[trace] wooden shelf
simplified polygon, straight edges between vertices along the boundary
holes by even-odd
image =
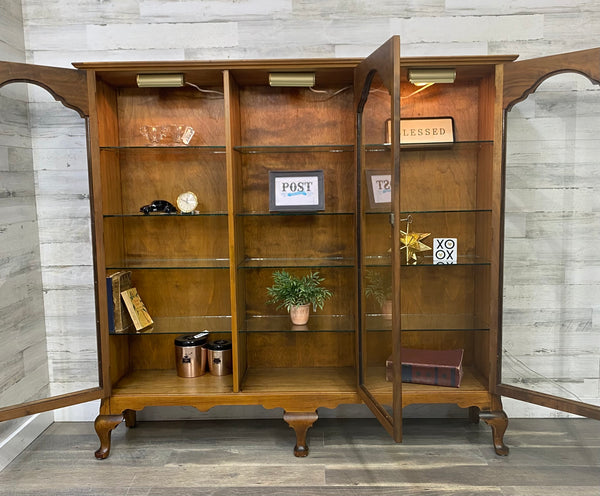
[[[251,368],[247,370],[242,386],[242,392],[247,393],[265,393],[269,392],[280,393],[286,392],[319,394],[328,392],[333,393],[356,393],[356,378],[354,369],[349,367],[315,367],[313,368]]]
[[[489,394],[486,380],[477,370],[465,366],[460,388],[409,383],[402,383],[402,390],[403,406],[416,403],[455,403],[463,407],[480,404],[488,400]],[[365,384],[369,392],[380,402],[389,406],[392,402],[392,382],[385,381],[386,367],[368,367]]]
[[[232,375],[220,376],[215,376],[208,373],[196,378],[185,378],[179,377],[174,369],[164,370],[141,370],[132,372],[121,379],[113,388],[112,396],[192,396],[232,393]]]
[[[184,378],[178,377],[175,370],[141,370],[132,372],[120,380],[113,388],[113,396],[170,396],[174,397],[185,396],[205,396],[229,394],[233,396],[272,393],[276,394],[289,393],[311,393],[315,395],[322,393],[335,393],[354,394],[356,390],[356,381],[354,369],[349,367],[319,367],[315,368],[251,368],[246,372],[240,393],[232,393],[232,375],[214,376],[208,373],[196,378]]]

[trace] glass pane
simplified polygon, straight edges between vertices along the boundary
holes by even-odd
[[[392,382],[386,381],[386,362],[392,353],[392,322],[391,318],[392,286],[392,261],[391,257],[392,243],[390,216],[392,209],[391,201],[392,167],[391,149],[386,144],[386,122],[391,114],[391,95],[383,84],[379,75],[375,73],[362,115],[362,152],[359,172],[362,184],[361,199],[361,264],[363,315],[361,339],[362,355],[361,381],[364,386],[383,407],[392,415]]]
[[[511,109],[507,117],[506,204],[504,255],[502,383],[600,406],[600,257],[600,166],[598,159],[600,152],[600,89],[582,76],[575,74],[561,74],[545,80],[534,93]]]
[[[4,407],[99,386],[95,305],[86,142],[86,123],[76,112],[55,101],[49,93],[35,85],[16,83],[0,87],[0,343],[0,407]]]

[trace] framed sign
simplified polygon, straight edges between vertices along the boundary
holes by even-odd
[[[325,209],[324,186],[324,177],[323,170],[314,170],[312,171],[269,171],[269,210],[273,212],[280,211],[294,211],[298,212],[313,211],[320,211]]]
[[[387,209],[391,208],[392,192],[391,174],[388,171],[366,170],[367,188],[369,197],[369,201],[371,209]]]

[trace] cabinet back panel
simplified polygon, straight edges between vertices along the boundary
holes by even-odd
[[[248,217],[243,218],[245,237],[245,244],[244,251],[245,257],[253,258],[321,259],[326,258],[352,258],[354,254],[354,234],[352,217],[346,216],[293,215],[294,216]]]
[[[227,216],[210,217],[171,215],[151,215],[147,216],[120,218],[105,218],[105,226],[115,223],[123,223],[123,234],[126,260],[132,263],[143,261],[146,266],[153,266],[154,261],[161,261],[160,265],[168,267],[170,262],[183,261],[176,264],[179,266],[184,265],[186,260],[190,261],[189,265],[194,266],[201,265],[200,259],[222,259],[221,265],[227,266],[227,261],[229,257]]]
[[[150,370],[154,369],[159,370],[172,369],[173,375],[176,378],[176,365],[174,340],[179,335],[175,334],[158,334],[154,335],[149,335],[129,336],[129,354],[130,368],[133,370]],[[225,339],[231,339],[231,335],[226,333],[216,333],[211,335],[210,340]]]
[[[458,315],[475,315],[475,292],[479,290],[475,285],[475,278],[474,273],[479,270],[486,271],[490,268],[486,266],[478,267],[453,265],[443,266],[418,267],[402,267],[401,282],[401,305],[403,314]]]
[[[492,208],[488,198],[485,204],[480,196],[478,202],[478,174],[480,169],[489,170],[491,166],[489,156],[480,158],[480,147],[486,148],[491,145],[457,145],[450,149],[421,151],[409,150],[401,152],[401,194],[400,198],[402,211],[429,210],[451,210],[483,208]]]
[[[141,127],[145,125],[159,126],[166,125],[176,125],[191,126],[194,130],[194,134],[188,145],[225,145],[225,130],[224,99],[217,96],[207,96],[190,87],[183,88],[121,88],[118,95],[118,110],[120,146],[141,146],[149,144],[147,140],[141,133]],[[223,88],[209,88],[221,92]]]
[[[451,84],[436,84],[413,96],[402,100],[401,118],[419,118],[453,116],[455,129],[455,140],[460,141],[470,141],[482,139],[492,139],[492,135],[486,136],[480,136],[479,113],[479,92],[481,79],[465,80]],[[405,96],[415,91],[418,88],[411,84],[403,84],[401,88],[401,95]]]
[[[255,86],[242,88],[240,94],[242,145],[289,145],[350,144],[354,143],[353,96],[351,87],[331,98],[326,94],[315,93],[306,88],[276,88]],[[333,93],[341,88],[325,89]]]
[[[140,212],[140,207],[158,199],[166,200],[176,205],[177,196],[181,193],[190,190],[198,196],[198,212],[227,212],[227,183],[225,157],[224,153],[202,153],[195,149],[157,149],[120,150],[120,186],[122,202],[122,213],[128,214]],[[120,210],[113,211],[110,204],[107,209],[107,213],[120,213]]]
[[[421,242],[433,250],[426,250],[417,254],[420,263],[432,263],[434,243],[434,238],[452,237],[457,239],[458,257],[477,257],[480,262],[490,262],[485,256],[490,251],[485,249],[489,243],[490,230],[488,220],[487,224],[478,220],[489,216],[489,212],[469,212],[443,213],[411,213],[412,221],[408,227],[407,222],[402,220],[395,222],[400,230],[421,233],[431,233]],[[391,228],[388,214],[367,216],[363,228],[365,235],[365,255],[382,257],[389,256],[388,250],[390,245]],[[488,240],[488,243],[481,242],[478,247],[477,238],[480,228],[482,231],[479,237]],[[406,254],[402,252],[403,259],[402,263],[405,263]]]
[[[353,332],[320,332],[316,333],[302,332],[290,332],[284,333],[275,332],[271,333],[249,333],[247,341],[247,363],[249,368],[260,367],[289,368],[298,367],[339,367],[354,366],[354,342],[355,338]]]
[[[246,154],[242,155],[242,172],[243,212],[269,212],[269,170],[282,171],[324,170],[324,184],[325,212],[352,212],[355,207],[354,155],[350,150],[345,152],[295,153],[290,154],[278,153]]]
[[[324,278],[322,286],[332,291],[334,296],[325,303],[323,310],[318,310],[317,314],[330,315],[352,315],[354,311],[354,268],[309,268],[303,269],[291,268],[285,270],[300,277],[312,271],[318,271],[320,276]],[[267,288],[273,285],[272,272],[277,269],[245,269],[246,279],[246,312],[248,316],[265,315],[284,315],[288,312],[284,309],[277,310],[275,304],[267,304],[268,297]]]
[[[483,337],[488,336],[488,332],[474,331],[428,331],[424,332],[412,331],[404,331],[402,335],[402,346],[406,348],[441,350],[464,349],[463,366],[479,366],[481,359],[478,355],[481,351],[479,347],[475,347],[475,341],[479,342]],[[391,354],[391,337],[389,332],[370,332],[367,337],[366,349],[367,365],[372,366],[384,366],[387,359]],[[485,372],[485,368],[480,371]]]
[[[132,283],[137,289],[151,316],[156,317],[198,316],[206,315],[211,316],[230,315],[229,273],[227,269],[203,270],[132,270]]]

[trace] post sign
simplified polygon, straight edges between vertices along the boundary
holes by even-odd
[[[322,169],[313,171],[269,171],[269,211],[319,211],[325,209],[324,200],[324,186],[323,181],[324,177]]]
[[[367,170],[366,173],[367,183],[367,187],[369,198],[370,208],[376,210],[388,209],[391,207],[392,195],[392,177],[390,173],[385,171]]]

